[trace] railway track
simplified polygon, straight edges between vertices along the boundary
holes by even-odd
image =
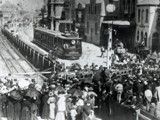
[[[3,60],[5,62],[6,66],[8,69],[10,73],[25,73],[28,71],[26,71],[24,66],[21,64],[19,63],[23,61],[24,61],[24,60],[20,58],[7,42],[3,37],[1,33],[0,38],[0,47],[1,45],[0,50],[0,56]]]

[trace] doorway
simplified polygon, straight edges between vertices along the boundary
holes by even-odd
[[[158,53],[160,49],[159,48],[160,44],[159,39],[159,32],[158,34],[157,32],[153,34],[152,39],[152,52],[157,51]]]

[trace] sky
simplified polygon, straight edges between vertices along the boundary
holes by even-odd
[[[43,3],[44,0],[5,0],[3,1],[8,1],[13,4],[17,5],[18,3],[21,4],[22,4],[23,8],[24,8],[31,11],[37,9],[37,8],[40,9],[42,7]]]

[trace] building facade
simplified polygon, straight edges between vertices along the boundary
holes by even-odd
[[[86,4],[85,11],[85,27],[86,41],[97,45],[100,45],[100,31],[101,25],[106,14],[105,9],[105,0],[90,0],[90,3],[88,4]]]
[[[160,13],[159,0],[151,0],[153,1],[146,0],[142,0],[138,2],[137,6],[136,15],[137,13],[136,20],[137,25],[136,30],[136,32],[135,45],[139,43],[144,43],[145,47],[151,50],[152,50],[152,52],[160,50],[160,26]]]
[[[85,20],[85,31],[87,38],[87,42],[90,42],[94,44],[103,46],[107,47],[108,41],[108,30],[111,23],[116,23],[112,25],[113,27],[113,44],[116,39],[122,40],[121,41],[125,44],[123,45],[129,49],[133,46],[134,46],[135,35],[136,29],[136,21],[135,16],[136,6],[137,0],[94,0],[90,0],[90,3],[86,5]],[[109,4],[114,4],[115,8],[115,11],[111,13],[106,11],[106,6]]]

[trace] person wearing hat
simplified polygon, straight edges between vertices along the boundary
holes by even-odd
[[[77,110],[77,114],[76,118],[77,120],[81,120],[82,118],[83,109],[82,111],[84,104],[84,99],[83,101],[82,96],[81,98],[80,96],[76,98],[76,102]]]
[[[83,109],[82,116],[82,120],[86,120],[90,114],[91,109],[91,105],[89,101],[88,101],[84,104]]]
[[[49,96],[48,91],[44,91],[42,95],[42,114],[41,115],[42,119],[49,119],[49,104],[47,103]]]
[[[115,87],[116,92],[117,90],[117,100],[120,104],[122,98],[121,98],[123,90],[123,85],[119,83],[119,85],[118,83]]]
[[[21,116],[20,120],[31,120],[31,109],[30,111],[31,107],[31,103],[28,99],[24,98],[23,97],[22,105]]]
[[[65,120],[66,110],[66,99],[65,92],[59,92],[58,98],[59,98],[56,105],[57,105],[57,111],[56,115],[55,120]]]
[[[89,88],[86,86],[85,85],[83,92],[82,90],[83,94],[82,97],[84,101],[87,99],[88,92]]]
[[[157,81],[157,88],[156,86],[154,96],[157,100],[157,102],[160,102],[160,81]]]
[[[152,99],[152,93],[150,89],[147,89],[147,91],[146,89],[144,93],[146,105],[146,109],[148,112],[150,108],[150,104]]]
[[[71,115],[70,111],[72,108],[73,104],[73,100],[71,96],[70,96],[66,98],[66,120],[71,120],[71,116],[70,113]]]
[[[76,105],[73,105],[70,111],[71,120],[76,120],[77,113],[76,109]]]
[[[157,107],[156,111],[156,115],[159,119],[160,117],[160,82],[158,80],[157,83],[157,87],[155,89],[154,97],[156,98],[157,102],[157,106],[155,107]]]
[[[96,118],[93,110],[90,110],[90,112],[87,118],[87,120],[95,120]]]
[[[53,91],[50,91],[49,93],[49,97],[47,101],[47,102],[49,105],[49,118],[52,120],[56,119],[55,118],[55,108],[56,104],[55,106],[56,100],[56,99],[54,95]]]

